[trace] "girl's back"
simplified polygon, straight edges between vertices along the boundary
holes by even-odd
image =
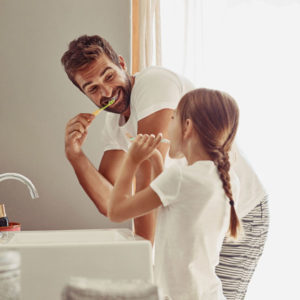
[[[213,161],[205,160],[196,162],[189,166],[180,166],[176,164],[166,170],[151,183],[151,187],[159,196],[163,205],[159,210],[155,240],[155,280],[162,288],[164,293],[174,300],[195,299],[224,299],[221,282],[215,273],[215,267],[218,263],[221,246],[229,225],[230,207],[219,176],[217,168]],[[233,193],[236,197],[239,187],[238,180],[234,173],[230,173]]]

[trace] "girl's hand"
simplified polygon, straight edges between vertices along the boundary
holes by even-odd
[[[161,133],[156,136],[152,134],[151,135],[145,134],[138,134],[134,141],[132,143],[131,147],[129,148],[128,155],[131,161],[138,165],[144,161],[145,160],[150,158],[153,154],[156,148],[159,144],[162,138],[162,134]]]

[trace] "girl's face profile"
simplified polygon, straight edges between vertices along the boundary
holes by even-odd
[[[170,144],[169,155],[172,158],[181,158],[184,156],[182,152],[182,130],[181,121],[179,115],[179,113],[175,110],[172,115],[171,118],[168,129],[168,136],[170,140]]]

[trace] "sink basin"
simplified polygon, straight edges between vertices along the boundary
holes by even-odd
[[[11,249],[19,251],[21,255],[21,287],[23,300],[41,299],[46,300],[60,299],[61,292],[65,284],[69,281],[71,277],[79,277],[105,279],[141,279],[149,282],[153,282],[152,260],[152,248],[150,242],[134,234],[128,229],[92,229],[90,230],[62,230],[7,232],[0,232],[0,250]]]
[[[11,246],[31,246],[35,244],[42,245],[74,244],[83,243],[87,244],[88,243],[94,244],[95,242],[108,243],[124,241],[132,240],[130,241],[139,240],[139,238],[130,231],[125,229],[121,229],[115,230],[116,229],[101,230],[93,229],[91,230],[64,230],[34,231],[8,232],[3,232],[0,236],[0,244],[7,244],[7,243]]]

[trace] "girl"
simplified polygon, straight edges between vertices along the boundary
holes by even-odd
[[[131,146],[121,168],[120,173],[115,185],[109,202],[108,215],[112,221],[119,222],[135,217],[141,216],[159,207],[155,240],[155,279],[165,295],[174,300],[195,299],[225,299],[222,292],[222,285],[215,272],[215,268],[218,264],[221,247],[226,232],[235,240],[238,236],[241,226],[235,211],[235,202],[238,191],[238,180],[234,173],[230,171],[229,152],[238,127],[239,111],[236,102],[228,95],[219,91],[204,89],[198,89],[188,93],[181,99],[169,125],[168,135],[170,139],[169,157],[178,158],[185,156],[187,163],[186,167],[175,164],[163,172],[162,158],[156,148],[162,139],[162,135],[138,135]],[[139,165],[147,158],[152,162],[154,179],[148,187],[132,196],[131,191],[133,178]]]

